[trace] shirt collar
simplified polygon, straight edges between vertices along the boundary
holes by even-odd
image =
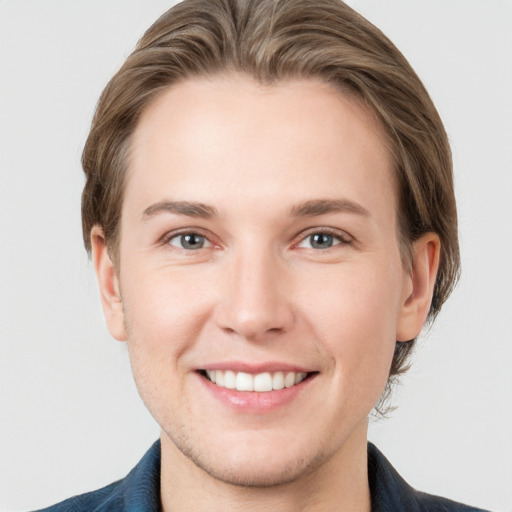
[[[137,465],[132,470],[121,483],[120,490],[120,494],[124,502],[122,510],[126,512],[161,512],[160,491],[160,467],[161,455],[160,440],[157,440],[151,447]]]
[[[372,512],[388,512],[392,510],[406,510],[410,512],[415,512],[419,510],[414,491],[396,471],[385,457],[372,443],[368,443],[368,474],[372,505]],[[152,446],[137,465],[121,483],[120,489],[125,512],[161,512],[160,497],[160,472],[161,450],[159,439]]]

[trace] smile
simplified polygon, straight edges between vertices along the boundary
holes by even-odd
[[[240,391],[255,392],[268,392],[285,388],[290,388],[300,383],[310,375],[304,372],[282,371],[270,372],[266,372],[255,374],[230,370],[206,370],[201,372],[206,378],[219,387]]]

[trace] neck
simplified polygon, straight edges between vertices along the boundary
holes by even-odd
[[[189,510],[214,512],[227,510],[288,512],[292,510],[299,512],[335,512],[371,512],[371,501],[368,482],[367,457],[366,422],[351,435],[339,450],[310,473],[288,483],[269,487],[244,487],[221,481],[211,476],[180,452],[164,432],[161,437],[162,460],[161,475],[161,496],[163,512],[184,512]]]

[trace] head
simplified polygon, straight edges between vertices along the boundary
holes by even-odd
[[[273,0],[253,2],[220,0],[216,1],[190,0],[171,8],[144,34],[136,49],[106,87],[100,99],[83,155],[83,166],[87,181],[83,192],[82,209],[84,243],[88,253],[91,248],[90,236],[93,225],[101,226],[113,260],[120,265],[119,243],[121,211],[126,180],[130,142],[140,116],[151,102],[170,86],[191,78],[213,76],[227,72],[242,73],[263,84],[272,84],[291,78],[316,78],[361,102],[376,116],[383,129],[393,161],[397,191],[397,209],[401,252],[404,266],[410,265],[410,245],[425,233],[431,231],[439,234],[441,245],[440,265],[427,321],[433,321],[456,284],[460,265],[457,232],[457,221],[450,148],[441,120],[424,86],[402,54],[382,32],[341,1]],[[416,340],[398,342],[390,373],[390,383],[407,368],[407,360]]]
[[[446,134],[437,112],[423,85],[404,57],[379,30],[339,0],[267,0],[255,1],[233,0],[186,0],[165,13],[144,35],[133,52],[106,87],[100,99],[83,155],[83,166],[87,180],[82,197],[82,213],[85,247],[91,251],[91,233],[100,232],[118,277],[122,275],[125,258],[122,249],[122,224],[126,193],[145,120],[154,116],[157,108],[192,83],[199,98],[207,95],[209,80],[214,91],[220,83],[234,83],[239,98],[245,94],[236,83],[240,80],[253,84],[254,91],[273,91],[274,99],[290,84],[309,84],[335,95],[374,127],[389,164],[392,201],[396,224],[396,241],[403,271],[412,273],[415,245],[430,233],[438,240],[439,263],[428,308],[427,321],[433,320],[455,284],[459,267],[456,214],[450,151]],[[387,391],[395,377],[405,370],[415,340],[414,335],[396,340],[387,375]]]

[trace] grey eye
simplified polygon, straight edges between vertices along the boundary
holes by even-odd
[[[179,235],[173,237],[169,240],[169,244],[175,247],[180,248],[187,250],[197,250],[205,247],[211,244],[207,240],[204,236],[195,233],[187,233]]]
[[[310,242],[311,247],[317,249],[324,249],[329,248],[333,246],[335,241],[333,236],[329,234],[323,233],[316,233],[309,236]]]
[[[313,233],[307,236],[300,242],[299,247],[309,249],[325,250],[337,245],[348,242],[337,236],[329,233],[321,232],[316,232],[318,233]]]

